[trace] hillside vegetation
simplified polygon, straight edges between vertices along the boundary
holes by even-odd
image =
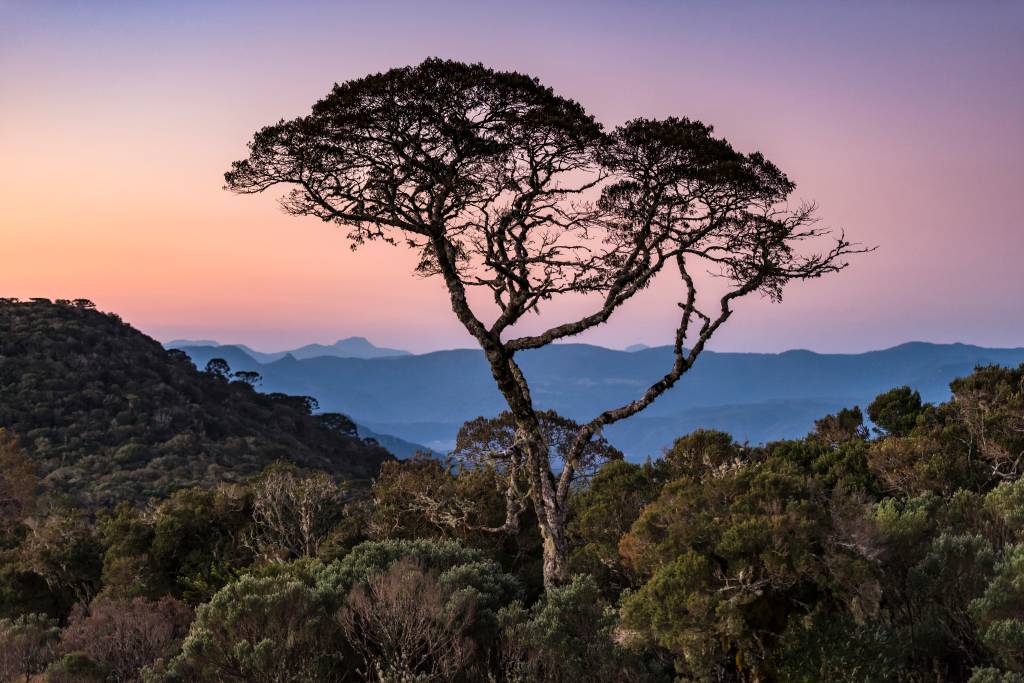
[[[184,683],[231,681],[289,683],[326,681],[686,683],[941,682],[1020,683],[1024,675],[1024,367],[983,366],[950,383],[950,400],[929,403],[908,386],[885,391],[866,404],[824,415],[804,437],[745,446],[721,431],[699,430],[680,436],[658,459],[633,464],[603,438],[592,441],[586,464],[569,488],[568,540],[572,578],[552,588],[542,583],[542,541],[530,507],[507,511],[506,491],[530,484],[507,477],[514,427],[509,415],[465,423],[449,459],[384,460],[369,489],[353,496],[344,460],[315,447],[355,428],[342,415],[310,418],[307,399],[257,395],[249,375],[230,382],[221,363],[202,373],[116,320],[81,305],[5,304],[4,383],[32,402],[28,411],[6,397],[0,431],[0,681]],[[126,441],[153,450],[151,405],[183,405],[168,423],[195,436],[205,470],[115,456]],[[253,434],[304,454],[301,463],[264,463],[274,452],[254,449],[233,461],[225,443]],[[95,505],[149,492],[127,484],[155,471],[164,493],[141,504]],[[574,429],[570,419],[544,412],[545,438],[557,453]],[[349,437],[338,441],[365,454],[379,452]]]
[[[370,479],[389,455],[384,449],[355,437],[351,422],[312,417],[308,398],[258,393],[247,382],[198,371],[184,353],[168,350],[114,316],[98,312],[86,301],[57,303],[41,300],[26,302],[0,301],[0,427],[17,434],[24,449],[38,464],[43,481],[52,490],[98,506],[123,500],[142,501],[193,485],[212,486],[220,482],[243,481],[279,458],[345,478]]]

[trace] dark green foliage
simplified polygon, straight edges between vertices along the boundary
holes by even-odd
[[[158,566],[151,552],[154,536],[153,525],[144,517],[142,512],[126,503],[122,503],[112,510],[102,512],[98,515],[96,523],[99,538],[105,549],[101,581],[103,585],[101,596],[116,596],[126,598],[141,596],[154,597],[165,594],[172,589],[169,573]]]
[[[442,598],[437,617],[459,605],[471,606],[473,661],[486,662],[497,635],[497,611],[521,595],[517,582],[481,553],[453,542],[420,540],[371,542],[358,545],[343,560],[326,565],[313,560],[271,565],[229,583],[197,610],[197,616],[180,654],[165,670],[154,673],[154,680],[247,681],[289,681],[336,680],[355,675],[363,663],[348,646],[343,633],[344,611],[357,593],[365,601],[367,588],[399,565],[416,568],[420,576],[434,576]],[[350,640],[366,633],[349,633]]]
[[[343,596],[353,587],[366,582],[369,577],[382,573],[400,560],[412,561],[425,569],[437,571],[443,584],[457,586],[459,590],[470,590],[477,594],[477,609],[483,621],[486,611],[495,612],[502,605],[518,597],[520,590],[519,583],[479,550],[467,548],[454,541],[408,540],[368,541],[357,546],[340,561],[326,566],[317,579],[318,586],[327,593]]]
[[[1024,545],[1009,546],[996,566],[994,578],[970,607],[977,622],[982,641],[995,653],[1004,667],[1017,672],[1024,672]]]
[[[406,539],[427,538],[454,539],[466,546],[478,549],[497,559],[504,568],[516,576],[531,595],[539,592],[541,581],[539,549],[540,541],[532,508],[522,512],[517,526],[506,533],[494,533],[482,530],[500,528],[506,520],[506,479],[493,464],[467,468],[461,468],[428,456],[417,456],[407,460],[384,463],[373,487],[373,506],[369,521],[369,530],[372,538]]]
[[[316,586],[312,572],[306,564],[297,563],[265,576],[245,576],[227,585],[197,610],[196,618],[182,647],[182,654],[155,678],[168,681],[236,681],[240,683],[297,683],[318,680],[336,680],[339,666],[338,650],[340,643],[339,630],[333,618],[334,596],[326,597]]]
[[[173,582],[173,592],[184,597],[193,604],[206,600],[237,574],[238,569],[247,565],[251,560],[251,554],[239,545],[240,538],[250,520],[245,490],[224,488],[209,490],[195,488],[178,491],[157,507],[152,520],[152,542],[148,552],[152,562],[168,581]]]
[[[810,436],[832,444],[838,444],[853,439],[863,439],[866,435],[866,430],[863,425],[863,414],[858,406],[851,409],[843,409],[833,415],[829,415],[815,421],[815,429]]]
[[[846,439],[837,443],[829,443],[816,438],[775,442],[755,450],[754,460],[766,459],[791,462],[814,477],[815,481],[829,490],[837,489],[846,492],[874,492],[878,490],[879,482],[868,466],[869,443],[861,438]]]
[[[574,571],[586,573],[595,577],[603,589],[615,594],[635,584],[635,576],[621,561],[619,551],[619,539],[629,530],[645,506],[656,498],[661,486],[664,467],[659,468],[650,463],[638,465],[621,461],[612,461],[601,468],[592,479],[588,487],[574,499],[573,514],[569,527],[569,534],[574,550],[571,560]]]
[[[721,469],[730,467],[746,459],[746,450],[738,446],[729,434],[713,430],[698,430],[676,440],[671,448],[665,452],[663,460],[673,477],[683,476],[700,477],[711,474]]]
[[[52,593],[60,596],[65,603],[79,602],[88,603],[96,594],[99,588],[102,568],[102,550],[89,519],[81,510],[62,508],[51,513],[38,523],[27,536],[21,548],[23,566],[43,578]]]
[[[114,317],[87,307],[39,302],[0,302],[0,426],[16,433],[28,454],[38,463],[45,487],[72,496],[89,505],[109,505],[124,500],[139,502],[197,484],[208,486],[225,481],[241,482],[275,460],[284,459],[337,476],[370,479],[389,454],[337,429],[325,427],[309,413],[308,399],[261,395],[244,381],[229,382],[224,368],[212,373],[199,373],[183,353],[167,350]]]
[[[48,667],[46,675],[48,683],[103,683],[107,680],[108,672],[100,665],[83,652],[72,652],[65,655]]]
[[[922,410],[921,394],[905,386],[888,391],[876,397],[868,407],[868,414],[872,422],[886,434],[894,436],[906,436],[913,429]]]
[[[683,477],[667,484],[658,499],[646,508],[619,546],[628,565],[648,582],[624,600],[625,624],[679,657],[693,677],[711,680],[735,667],[741,675],[767,676],[771,652],[791,616],[804,614],[809,603],[838,600],[829,589],[834,566],[846,562],[845,554],[830,547],[827,541],[830,527],[828,501],[810,477],[790,462],[771,459],[740,467],[703,480]]]
[[[963,424],[975,443],[975,448],[987,467],[987,474],[995,478],[1014,479],[1024,474],[1024,364],[1015,370],[991,365],[979,368],[969,376],[954,380],[950,386],[954,396],[951,406],[959,422]]]
[[[773,655],[773,665],[777,680],[795,683],[870,683],[900,679],[900,663],[904,654],[899,641],[884,629],[872,624],[859,623],[847,614],[823,611],[803,617],[793,617]]]
[[[596,582],[589,576],[577,575],[567,585],[548,591],[540,601],[527,610],[518,602],[500,611],[502,655],[502,673],[508,683],[583,681],[615,683],[626,681],[657,680],[658,664],[652,657],[640,658],[616,641],[617,616],[611,606],[604,602]]]

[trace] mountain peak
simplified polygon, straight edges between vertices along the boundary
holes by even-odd
[[[375,346],[365,337],[361,336],[351,336],[345,338],[339,339],[334,345],[336,346],[348,343],[355,343],[366,344],[371,346]]]

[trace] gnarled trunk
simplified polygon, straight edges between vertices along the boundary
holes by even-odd
[[[530,483],[530,498],[534,505],[543,544],[543,577],[545,589],[549,590],[566,582],[569,574],[568,559],[569,553],[566,529],[568,500],[560,494],[551,471],[551,453],[535,414],[531,414],[521,421],[519,428],[525,442],[528,455],[525,463]]]
[[[543,581],[545,590],[549,590],[567,582],[569,577],[569,560],[565,524],[547,524],[541,523],[540,530],[543,542]]]

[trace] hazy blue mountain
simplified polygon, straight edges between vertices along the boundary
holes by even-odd
[[[199,346],[223,348],[228,347],[238,348],[260,363],[270,363],[281,359],[289,354],[298,359],[305,359],[324,356],[347,358],[375,358],[412,355],[407,351],[376,346],[364,337],[355,336],[339,340],[332,345],[310,344],[295,349],[273,352],[261,352],[244,345],[224,345],[212,340],[175,340],[164,344],[166,348],[183,348]]]
[[[646,350],[652,348],[645,344],[639,343],[627,346],[624,350],[629,353]]]
[[[421,444],[412,442],[387,434],[377,432],[361,424],[357,424],[357,434],[364,439],[372,438],[382,447],[399,459],[406,459],[418,453],[428,453],[434,455],[441,455],[441,452]]]
[[[687,375],[646,411],[607,430],[613,442],[634,458],[657,454],[676,437],[701,426],[729,430],[737,439],[758,443],[774,439],[801,436],[812,428],[814,419],[845,406],[866,405],[877,393],[905,384],[919,390],[926,401],[941,401],[949,397],[948,382],[982,364],[1015,366],[1024,363],[1024,349],[994,349],[958,344],[934,344],[914,342],[883,350],[857,354],[821,354],[803,350],[774,354],[705,352]],[[421,355],[368,359],[322,357],[302,359],[290,355],[263,365],[237,347],[185,347],[200,368],[210,357],[222,356],[236,369],[253,369],[264,375],[262,390],[317,396],[323,409],[344,412],[369,429],[443,450],[451,446],[459,425],[474,416],[498,414],[504,407],[481,352],[473,350],[443,351]],[[533,387],[533,397],[540,407],[553,408],[574,419],[587,419],[608,408],[636,398],[671,365],[671,348],[659,347],[629,352],[579,344],[563,344],[527,352],[516,356]]]
[[[208,340],[204,339],[200,340],[176,339],[163,344],[164,347],[169,349],[174,348],[180,348],[192,346],[220,346],[219,342],[212,340]]]

